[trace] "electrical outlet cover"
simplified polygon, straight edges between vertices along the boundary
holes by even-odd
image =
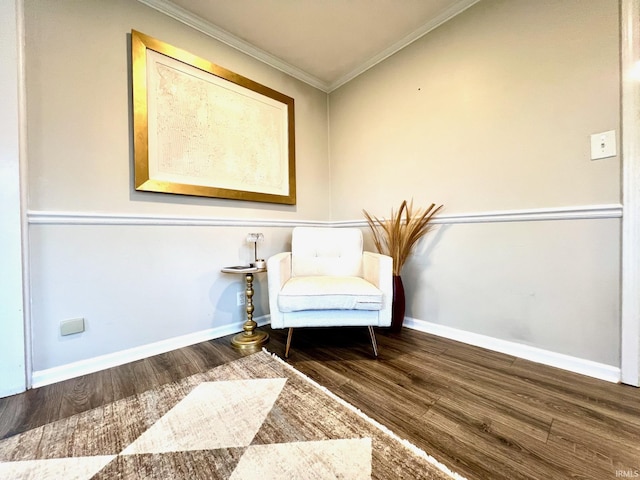
[[[83,332],[85,329],[84,318],[77,318],[73,319],[67,320],[60,322],[60,332],[61,336],[65,336]]]

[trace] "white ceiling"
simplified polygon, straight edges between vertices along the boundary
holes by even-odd
[[[469,7],[480,0],[170,0],[139,0],[267,63],[325,91],[331,91]]]

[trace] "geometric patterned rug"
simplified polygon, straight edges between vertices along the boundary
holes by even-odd
[[[362,479],[462,479],[421,450],[396,436],[390,431],[279,359],[263,351],[166,385],[0,440],[0,479],[152,479],[156,480],[175,479]]]

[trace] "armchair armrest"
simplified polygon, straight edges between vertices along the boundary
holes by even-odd
[[[393,294],[393,259],[389,256],[377,253],[364,251],[363,254],[363,277],[382,291],[384,296],[384,305],[380,313],[380,322],[379,326],[386,326],[390,325],[391,321]]]
[[[278,307],[278,295],[282,287],[291,276],[291,252],[282,252],[270,257],[267,261],[267,274],[269,298],[270,320],[273,328],[283,328],[283,317]]]
[[[375,285],[380,289],[384,291],[386,287],[392,288],[393,264],[393,259],[389,256],[377,253],[364,251],[363,254],[363,275],[364,279]]]

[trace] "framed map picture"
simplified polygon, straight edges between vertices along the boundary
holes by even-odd
[[[294,99],[182,50],[133,30],[131,34],[135,186],[136,190],[288,204],[296,203],[295,173]]]

